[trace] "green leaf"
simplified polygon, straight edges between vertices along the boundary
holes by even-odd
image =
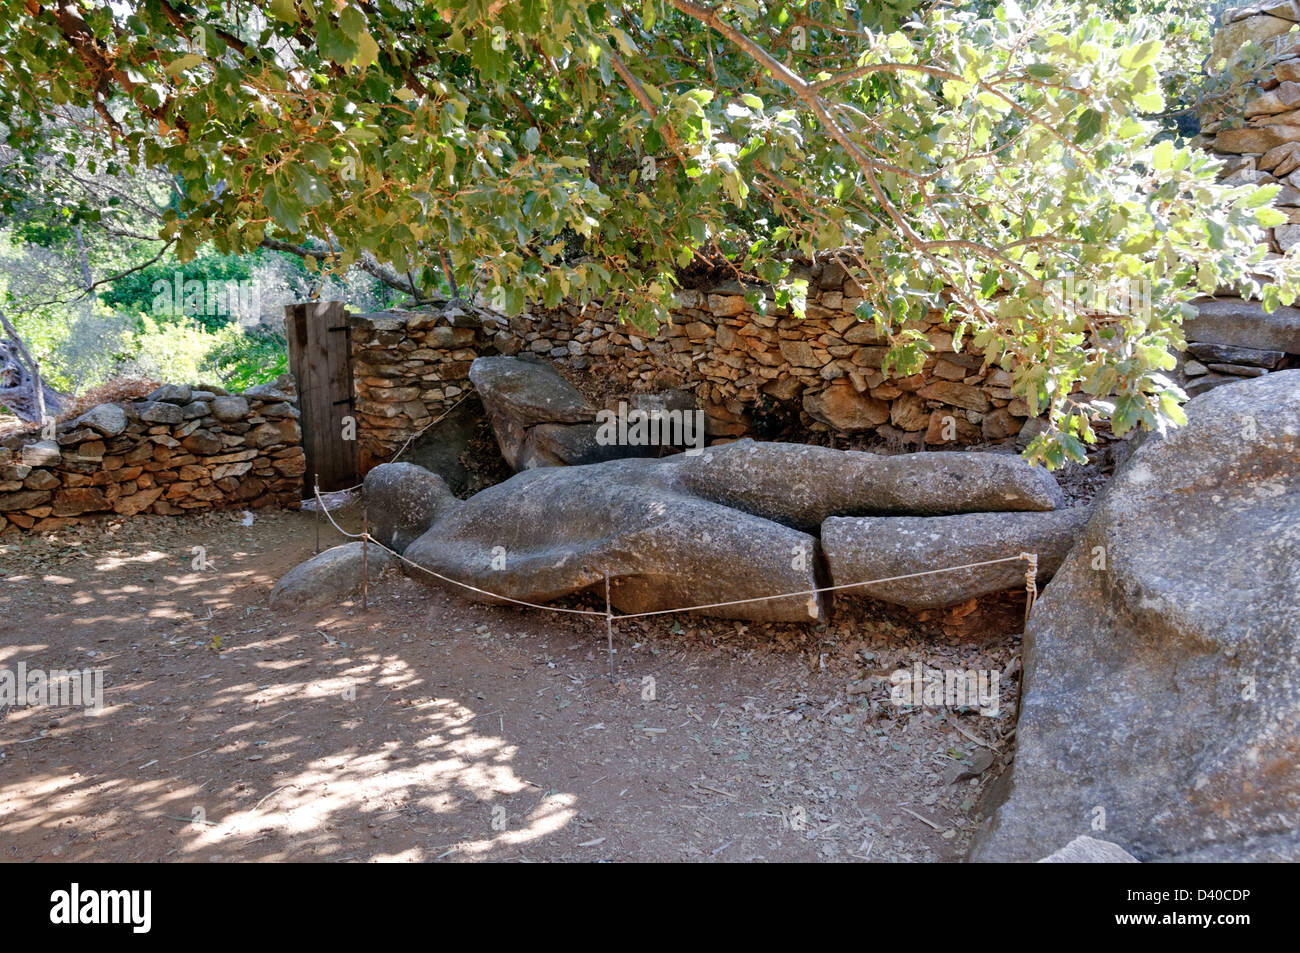
[[[371,34],[364,30],[357,36],[358,48],[356,60],[359,67],[364,71],[378,61],[379,47]],[[398,90],[399,94],[406,90]]]
[[[1121,55],[1119,61],[1122,67],[1135,70],[1155,62],[1161,51],[1163,44],[1156,40],[1147,40],[1125,50]]]
[[[1079,120],[1073,140],[1076,144],[1082,144],[1097,136],[1103,127],[1104,117],[1102,113],[1093,108],[1089,108],[1084,111]]]
[[[281,192],[274,181],[269,181],[265,189],[263,196],[264,205],[273,220],[288,232],[295,233],[300,231],[300,217],[302,210],[301,204],[292,192]]]
[[[340,29],[345,35],[354,40],[358,40],[365,29],[365,18],[356,7],[348,4],[338,16],[338,24]]]
[[[1171,140],[1166,139],[1156,144],[1152,151],[1152,160],[1153,168],[1157,171],[1168,171],[1172,166],[1174,147]]]
[[[272,0],[269,4],[269,8],[273,16],[277,19],[287,23],[298,23],[298,15],[294,0]]]
[[[192,53],[180,56],[173,60],[166,66],[165,71],[168,75],[177,76],[184,71],[193,67],[203,62],[204,58],[201,54]]]

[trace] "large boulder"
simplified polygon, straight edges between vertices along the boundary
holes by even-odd
[[[469,375],[487,412],[503,455],[512,469],[562,465],[564,461],[537,450],[530,438],[530,429],[541,424],[570,424],[595,422],[597,409],[552,367],[539,361],[503,356],[480,357],[471,364]]]
[[[400,553],[432,525],[440,510],[459,503],[443,479],[421,466],[404,462],[381,464],[368,472],[363,482],[363,491],[370,534],[376,540]]]
[[[683,488],[704,498],[802,529],[818,528],[829,516],[886,515],[937,515],[984,511],[1040,511],[1056,509],[1064,503],[1063,491],[1049,473],[1010,453],[943,452],[884,455],[797,444],[757,442],[745,439],[675,461]]]
[[[372,576],[391,564],[395,557],[375,543],[369,543],[363,568],[363,545],[361,541],[354,541],[325,550],[286,573],[274,586],[270,596],[270,606],[276,610],[323,606],[337,603],[346,598],[361,586],[364,571]]]
[[[622,612],[638,612],[745,599],[814,589],[815,538],[789,527],[690,495],[673,480],[674,468],[653,460],[630,459],[586,466],[531,469],[483,491],[459,505],[442,509],[430,529],[406,549],[405,556],[416,564],[447,577],[511,598],[539,604],[590,588],[602,593],[606,571],[610,575],[612,604]],[[821,618],[821,600],[808,596],[741,604],[704,612],[709,615],[759,621],[814,621]],[[413,570],[414,578],[439,585],[436,577]]]
[[[919,609],[946,607],[976,597],[1024,585],[1027,562],[1020,560],[926,575],[913,575],[944,567],[991,561],[1025,552],[1037,554],[1037,581],[1041,585],[1052,577],[1088,521],[1089,507],[1081,506],[1049,512],[979,513],[934,517],[872,517],[828,518],[822,525],[822,545],[833,584],[839,586],[876,578],[896,580],[845,590],[843,595],[867,597]]]
[[[493,356],[475,359],[468,373],[482,400],[504,458],[515,471],[541,467],[582,465],[624,458],[655,456],[662,450],[657,442],[609,439],[609,430],[592,404],[551,366],[530,355],[522,357]],[[646,414],[684,413],[695,410],[694,399],[677,391],[658,395],[638,395],[623,403],[624,412]]]
[[[503,416],[523,428],[550,422],[577,423],[595,420],[596,408],[552,367],[537,360],[528,360],[514,357],[495,356],[478,358],[471,365],[470,378],[490,414]]]
[[[1186,427],[1143,440],[1105,490],[1081,539],[1039,600],[1025,633],[1023,693],[1015,764],[1000,786],[1008,795],[976,839],[972,860],[1032,861],[1104,821],[1105,835],[1142,860],[1300,860],[1300,610],[1300,369],[1224,386],[1188,403]]]
[[[1011,455],[947,452],[895,458],[792,444],[760,444],[744,440],[706,450],[697,456],[683,454],[660,460],[626,459],[585,466],[528,470],[459,504],[432,475],[418,477],[428,494],[428,508],[395,507],[412,515],[403,525],[412,533],[429,512],[428,530],[406,548],[405,556],[439,574],[511,598],[538,603],[603,585],[604,572],[610,572],[614,605],[626,613],[739,600],[815,588],[816,539],[808,532],[836,513],[959,512],[983,507],[1011,510],[1052,509],[1061,493],[1052,478]],[[799,597],[719,607],[706,614],[749,620],[808,621],[822,616],[819,598]],[[407,471],[398,474],[388,467],[375,468],[367,479],[367,498],[372,514],[388,511],[385,488],[417,479]],[[388,524],[375,517],[376,533]]]
[[[534,462],[526,465],[561,466],[574,466],[630,457],[652,456],[658,453],[660,447],[652,445],[639,446],[600,441],[602,424],[585,423],[581,424],[540,424],[530,429],[527,451],[528,458]]]

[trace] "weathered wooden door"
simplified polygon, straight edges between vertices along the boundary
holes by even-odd
[[[288,341],[290,370],[297,382],[303,444],[306,460],[304,491],[308,496],[317,481],[322,492],[342,489],[359,483],[358,444],[355,438],[355,422],[345,428],[345,417],[354,419],[351,357],[351,334],[343,302],[331,301],[293,304],[285,307],[286,336]]]

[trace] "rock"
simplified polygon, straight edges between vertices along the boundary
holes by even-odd
[[[1280,82],[1293,81],[1300,81],[1300,60],[1296,59],[1288,59],[1277,62],[1274,66],[1274,78]]]
[[[1209,373],[1207,368],[1207,374],[1196,378],[1188,382],[1187,386],[1184,388],[1189,397],[1196,397],[1222,385],[1238,382],[1241,378],[1231,375]]]
[[[51,490],[61,485],[59,477],[49,470],[43,469],[35,469],[30,472],[21,485],[26,489],[35,490]]]
[[[1261,376],[1268,373],[1267,369],[1261,367],[1226,363],[1213,363],[1208,365],[1208,371],[1240,377],[1252,378]]]
[[[441,509],[459,503],[442,480],[428,470],[410,463],[384,463],[369,470],[363,482],[363,492],[371,534],[375,539],[401,553],[432,524]]]
[[[1232,60],[1240,49],[1248,42],[1264,45],[1268,41],[1287,33],[1295,24],[1291,20],[1276,16],[1262,14],[1247,17],[1220,27],[1213,34],[1210,61],[1215,62],[1221,59]],[[1264,151],[1262,150],[1242,150],[1246,151]]]
[[[391,508],[385,497],[405,492],[408,480],[422,492],[422,505],[397,504],[405,533],[428,529],[404,551],[409,558],[445,576],[516,599],[539,603],[602,584],[606,569],[612,575],[614,604],[627,613],[743,599],[814,588],[815,539],[806,533],[835,513],[900,512],[958,512],[968,509],[1051,509],[1064,499],[1053,478],[1010,454],[938,453],[886,456],[793,444],[760,444],[742,439],[692,456],[681,454],[659,460],[620,460],[584,466],[527,470],[460,503],[435,476],[396,465],[377,466],[367,477],[366,496],[377,538],[398,521],[382,515]],[[800,597],[731,606],[707,613],[750,620],[805,621],[821,617],[820,601]]]
[[[1053,510],[1064,503],[1064,495],[1051,475],[1010,453],[942,452],[884,455],[798,444],[757,442],[746,439],[709,449],[697,457],[676,456],[663,461],[679,469],[681,484],[689,493],[797,528],[816,529],[829,517],[900,514],[932,515],[1005,510]]]
[[[53,497],[53,515],[57,517],[74,516],[87,512],[109,509],[110,505],[102,490],[93,487],[59,490]]]
[[[935,400],[948,404],[981,413],[987,412],[991,406],[987,397],[982,390],[974,386],[951,381],[937,380],[922,388],[918,393],[923,398]]]
[[[828,518],[822,525],[822,545],[833,585],[838,586],[1013,556],[1025,551],[1038,554],[1038,579],[1040,586],[1052,577],[1086,524],[1089,511],[1085,506],[1047,512],[981,513],[936,517],[880,517]],[[844,590],[842,595],[871,598],[917,609],[947,607],[975,597],[1014,588],[1023,588],[1027,563],[1021,560],[1000,564],[940,573]]]
[[[633,410],[644,411],[650,413],[666,413],[676,411],[687,413],[699,410],[698,400],[692,394],[678,389],[670,389],[656,393],[644,393],[631,395],[627,400],[628,407]]]
[[[340,602],[361,586],[363,571],[363,545],[361,541],[353,541],[324,551],[291,569],[273,587],[270,597],[270,605],[275,610],[331,605]],[[374,543],[368,543],[365,557],[368,562],[366,569],[372,578],[394,561],[394,556]]]
[[[1063,847],[1037,861],[1039,863],[1141,863],[1138,860],[1118,845],[1106,840],[1101,840],[1085,835],[1080,835]]]
[[[478,478],[467,464],[473,464],[475,453],[470,450],[483,417],[481,406],[476,402],[467,400],[458,405],[416,437],[402,454],[402,460],[440,475],[454,494],[462,495],[479,486]]]
[[[1190,377],[1201,376],[1209,373],[1209,369],[1203,364],[1195,360],[1187,360],[1183,366],[1183,372],[1185,376]]]
[[[1264,14],[1281,18],[1294,22],[1300,19],[1300,12],[1290,0],[1261,0],[1261,2],[1231,9],[1225,12],[1224,16],[1226,21],[1230,23],[1239,21]]]
[[[1292,142],[1270,149],[1259,161],[1260,169],[1272,172],[1277,177],[1285,176],[1300,168],[1300,143]]]
[[[173,403],[149,401],[135,403],[136,413],[141,420],[151,423],[166,424],[179,424],[183,422],[184,416],[180,407]]]
[[[1273,228],[1273,235],[1281,251],[1285,253],[1300,243],[1300,225],[1294,224],[1284,224]]]
[[[1300,103],[1300,84],[1288,81],[1281,83],[1273,89],[1264,92],[1246,102],[1244,113],[1247,118],[1256,116],[1282,113],[1295,109]]]
[[[522,469],[539,466],[581,465],[631,457],[646,457],[658,455],[660,447],[653,445],[639,446],[613,443],[601,444],[598,438],[601,428],[599,424],[540,424],[530,429],[526,444],[521,456]]]
[[[986,749],[981,749],[970,756],[970,764],[958,761],[946,768],[941,780],[945,786],[978,777],[991,767],[995,760],[993,753]]]
[[[23,465],[31,467],[56,466],[62,461],[62,453],[57,443],[52,440],[43,440],[22,446],[20,453],[20,458]]]
[[[581,393],[548,364],[509,357],[482,357],[472,361],[470,378],[489,413],[504,416],[522,428],[549,422],[571,423],[595,421],[596,410]]]
[[[1269,126],[1265,127],[1245,127],[1218,131],[1213,143],[1214,151],[1224,153],[1265,153],[1287,143],[1300,139],[1300,130],[1292,126]]]
[[[680,455],[664,461],[629,459],[585,466],[529,469],[460,503],[443,499],[430,528],[406,549],[405,557],[448,578],[511,598],[539,604],[589,589],[603,591],[606,571],[610,575],[612,604],[623,612],[641,612],[744,599],[815,589],[815,538],[789,527],[694,496],[681,485],[679,468],[670,461],[698,460]],[[701,612],[706,615],[757,621],[815,621],[822,618],[821,601],[816,595],[750,602]],[[414,578],[431,584],[448,585],[427,574],[407,568]]]
[[[139,513],[151,506],[163,492],[163,487],[151,487],[118,499],[113,506],[113,511],[120,515],[134,515]]]
[[[276,401],[278,402],[264,403],[258,408],[258,413],[268,418],[295,417],[299,417],[299,412],[292,404],[285,401]]]
[[[859,393],[847,379],[837,379],[823,390],[811,393],[805,392],[802,399],[803,408],[814,419],[826,424],[839,431],[852,432],[868,430],[888,422],[890,418],[890,406],[887,402]]]
[[[1042,856],[1088,829],[1103,809],[1107,832],[1141,860],[1300,859],[1300,657],[1300,467],[1300,369],[1221,387],[1186,404],[1189,423],[1162,436],[1147,433],[1105,490],[1083,535],[1037,603],[1024,636],[1024,673],[1017,755],[1006,788],[1010,794],[977,837],[972,859],[1026,861]]]
[[[273,422],[269,422],[259,425],[248,433],[245,438],[249,446],[261,448],[287,444],[296,444],[302,435],[299,426],[293,418],[284,418]]]
[[[982,433],[986,441],[998,441],[1017,436],[1022,427],[1020,420],[1013,415],[1007,408],[1000,408],[986,415],[981,424]]]
[[[971,442],[982,438],[982,429],[974,425],[966,415],[946,408],[940,408],[932,412],[924,437],[926,444],[942,444],[954,442]]]
[[[495,356],[477,358],[471,365],[469,376],[484,404],[503,455],[512,469],[518,470],[540,465],[558,465],[530,446],[529,430],[537,424],[594,422],[597,410],[549,364],[513,357]]]
[[[231,422],[240,421],[248,417],[249,407],[248,400],[241,396],[221,396],[213,399],[211,406],[213,417],[222,422]]]
[[[75,419],[72,424],[72,428],[90,427],[102,435],[110,437],[119,435],[126,430],[128,423],[126,414],[122,407],[116,404],[106,403],[95,407]]]
[[[923,431],[928,427],[930,415],[922,399],[913,394],[903,394],[890,405],[890,421],[891,425],[907,432]]]
[[[1279,350],[1288,353],[1300,353],[1300,308],[1280,306],[1270,314],[1265,312],[1259,303],[1236,298],[1194,301],[1198,315],[1184,322],[1184,331],[1187,338],[1195,341],[1265,350]]]
[[[1285,352],[1278,350],[1265,350],[1204,342],[1193,342],[1188,344],[1187,352],[1204,361],[1254,366],[1273,369],[1286,357]]]
[[[187,385],[164,384],[145,398],[146,402],[161,402],[179,405],[184,405],[192,402],[192,388]]]
[[[255,398],[268,401],[293,401],[293,395],[283,390],[275,384],[259,384],[245,390],[243,396],[247,398]]]
[[[877,345],[888,344],[889,340],[888,335],[879,328],[874,321],[859,321],[846,330],[843,336],[847,343],[865,345]]]
[[[222,441],[209,431],[199,429],[185,437],[181,442],[182,446],[193,453],[204,456],[218,454],[223,447]]]
[[[50,501],[52,494],[48,491],[25,490],[15,492],[0,494],[0,510],[5,512],[28,509],[41,505]]]

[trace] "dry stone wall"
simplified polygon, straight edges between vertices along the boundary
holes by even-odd
[[[705,410],[709,436],[734,437],[753,433],[757,416],[775,410],[798,416],[807,432],[874,433],[917,446],[958,445],[1001,440],[1019,433],[1029,409],[1010,393],[1011,375],[997,369],[985,369],[980,354],[954,351],[952,337],[936,313],[922,329],[933,347],[920,374],[887,378],[881,368],[889,343],[872,322],[861,322],[852,312],[861,302],[859,286],[833,258],[807,268],[810,287],[804,319],[771,307],[762,316],[749,308],[742,286],[732,280],[680,293],[673,321],[651,336],[618,324],[610,312],[566,307],[528,319],[516,319],[493,339],[503,354],[526,349],[566,366],[599,367],[635,392],[677,387],[694,393]]]
[[[470,387],[469,367],[476,357],[494,353],[491,331],[484,328],[484,313],[451,305],[427,311],[411,312],[389,311],[348,316],[352,326],[353,372],[360,466],[363,473],[380,463],[389,461],[404,443],[459,401]]]
[[[779,409],[799,418],[808,432],[875,433],[918,446],[963,445],[1016,436],[1029,414],[1024,402],[1011,396],[1009,373],[984,367],[980,355],[956,351],[937,314],[924,330],[934,348],[920,374],[888,380],[880,368],[888,345],[872,323],[859,321],[852,312],[861,299],[851,278],[833,261],[812,265],[806,318],[800,319],[770,307],[766,315],[756,314],[744,300],[744,289],[733,281],[679,292],[673,322],[650,334],[620,323],[612,312],[568,306],[507,319],[457,307],[416,313],[386,312],[351,317],[362,470],[390,459],[405,441],[454,404],[470,386],[469,366],[477,356],[528,352],[563,368],[600,374],[612,389],[635,393],[680,389],[693,394],[706,413],[707,434],[714,439],[753,435],[756,415]]]
[[[1300,20],[1300,5],[1287,1],[1242,6],[1225,12],[1215,34],[1209,69],[1223,62],[1226,73],[1243,64],[1242,51],[1251,43],[1265,51],[1262,64],[1247,81],[1242,96],[1221,100],[1201,118],[1201,145],[1224,161],[1221,177],[1227,184],[1279,185],[1273,205],[1289,220],[1269,230],[1268,239],[1274,256],[1300,244],[1300,31],[1291,32]],[[1222,384],[1298,365],[1295,355],[1300,354],[1300,309],[1281,308],[1269,315],[1256,303],[1228,295],[1200,301],[1198,316],[1185,326],[1189,347],[1183,370],[1188,392],[1194,396]],[[1228,108],[1224,102],[1242,103]]]
[[[53,438],[41,439],[41,434],[19,434],[0,441],[0,534],[60,529],[93,514],[133,515],[144,512],[173,514],[224,507],[296,506],[300,500],[305,461],[291,382],[283,378],[275,385],[262,385],[234,395],[215,388],[203,390],[182,385],[165,385],[143,400],[100,404],[74,419],[57,424]]]

